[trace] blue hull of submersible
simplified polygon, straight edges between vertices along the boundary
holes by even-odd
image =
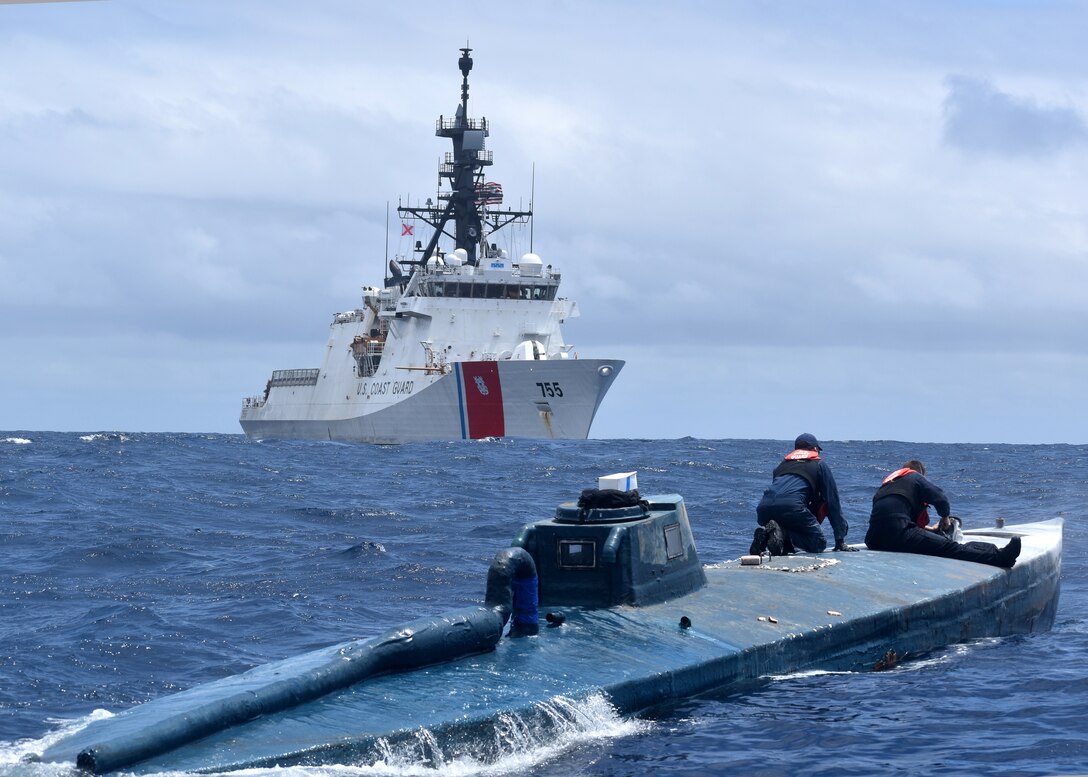
[[[1024,551],[1011,570],[933,557],[875,552],[790,556],[752,567],[733,561],[702,567],[698,562],[681,497],[652,497],[649,518],[631,523],[582,524],[560,517],[528,526],[516,542],[528,548],[540,569],[540,604],[563,614],[563,625],[524,639],[498,639],[510,606],[470,608],[410,624],[373,639],[348,642],[261,667],[137,707],[92,724],[50,747],[40,760],[74,763],[95,772],[219,771],[272,765],[346,763],[367,759],[380,739],[392,744],[425,729],[444,742],[484,737],[504,713],[542,719],[540,704],[563,696],[576,701],[599,692],[625,714],[711,689],[742,685],[764,676],[810,669],[869,671],[893,655],[900,660],[967,639],[1049,630],[1058,601],[1062,527],[1060,519],[967,534],[1002,546],[1012,535],[1021,537]],[[683,557],[696,563],[670,578],[665,566],[649,564],[640,573],[637,558],[646,558],[662,529],[683,539]],[[579,553],[597,528],[596,568],[557,576],[553,535]],[[277,707],[245,706],[246,697],[276,696]],[[594,600],[606,589],[625,603],[607,605]],[[355,676],[343,667],[356,661],[373,665]],[[627,549],[635,570],[622,568]],[[674,588],[695,588],[676,596]]]

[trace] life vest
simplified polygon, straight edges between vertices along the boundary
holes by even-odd
[[[916,470],[909,468],[901,468],[885,477],[880,488],[874,497],[874,501],[878,498],[890,495],[897,495],[905,497],[913,509],[916,503],[915,489],[908,481],[899,483],[897,488],[895,484],[902,477],[911,473],[920,474]],[[919,528],[924,528],[930,524],[930,518],[928,511],[928,503],[920,501],[920,511],[914,516],[915,525]]]
[[[818,521],[822,523],[828,513],[828,507],[819,486],[819,451],[804,449],[796,449],[785,456],[783,462],[778,465],[772,474],[772,479],[776,479],[783,475],[790,474],[798,476],[805,480],[810,487],[812,496],[808,503],[808,507],[815,515]]]
[[[902,468],[893,472],[883,479],[882,485],[886,485],[891,482],[905,475],[913,472],[917,472],[916,470],[909,468]]]

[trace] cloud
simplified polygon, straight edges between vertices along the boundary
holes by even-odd
[[[1041,106],[1032,99],[1018,97],[999,90],[985,79],[953,74],[945,79],[948,92],[944,102],[944,125],[943,136],[946,143],[968,154],[1008,156],[1040,156],[1052,154],[1088,140],[1088,128],[1079,114],[1071,108]]]
[[[630,365],[602,408],[601,434],[621,433],[607,418],[647,417],[658,411],[642,375],[695,375],[713,363],[715,374],[676,385],[675,416],[660,423],[712,436],[769,435],[782,402],[734,407],[718,396],[726,384],[737,397],[788,396],[800,376],[836,376],[825,389],[837,415],[824,434],[878,435],[901,386],[913,391],[916,361],[949,362],[955,379],[987,371],[996,409],[1011,386],[1023,385],[1019,406],[1075,407],[1088,347],[1083,289],[1088,283],[1088,147],[1077,55],[1085,13],[1074,8],[968,10],[935,2],[919,7],[710,4],[689,0],[632,14],[619,2],[540,4],[512,11],[496,0],[483,2],[469,32],[427,23],[446,7],[430,0],[409,20],[400,9],[329,0],[301,6],[287,0],[112,2],[0,7],[0,408],[0,427],[31,423],[29,406],[57,386],[90,386],[66,418],[54,417],[60,399],[37,407],[34,425],[235,430],[239,398],[261,389],[273,368],[318,366],[330,316],[359,304],[359,286],[380,283],[387,257],[410,250],[395,224],[397,199],[434,196],[436,166],[450,148],[434,135],[434,119],[455,109],[460,91],[458,46],[474,46],[470,112],[491,122],[490,149],[510,206],[534,205],[534,229],[503,229],[496,241],[514,257],[532,249],[563,272],[562,294],[578,301],[581,313],[564,330],[583,357],[629,355]],[[957,439],[990,439],[991,417],[930,397],[934,422],[911,433],[935,438],[942,418],[963,419]],[[1018,360],[1045,376],[1035,400],[1010,368]],[[1084,424],[1062,433],[1033,420],[1041,438],[1083,440]],[[998,72],[1008,94],[987,81],[956,74]],[[783,437],[813,408],[799,400]],[[144,383],[111,382],[136,370]],[[798,343],[820,353],[801,360]]]

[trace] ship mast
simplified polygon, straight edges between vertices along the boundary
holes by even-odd
[[[421,219],[434,228],[434,232],[426,247],[417,246],[414,264],[424,264],[436,251],[440,237],[445,234],[454,240],[455,248],[463,249],[467,255],[466,264],[475,266],[480,263],[480,250],[483,239],[489,234],[514,221],[525,221],[532,217],[532,211],[496,210],[490,213],[481,210],[482,200],[476,187],[483,182],[483,169],[493,163],[491,152],[485,149],[485,140],[489,135],[487,118],[471,119],[468,112],[469,90],[468,76],[473,66],[472,48],[462,48],[458,64],[462,75],[461,100],[452,118],[440,116],[436,125],[436,136],[449,138],[453,144],[453,153],[447,152],[439,170],[439,178],[449,180],[450,192],[439,194],[439,201],[445,200],[444,206],[404,206],[398,206],[398,213],[403,217],[409,216]],[[452,222],[453,234],[445,231]]]

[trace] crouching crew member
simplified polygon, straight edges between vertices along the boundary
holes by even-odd
[[[905,552],[965,560],[1007,568],[1013,567],[1021,548],[1020,537],[1013,537],[1005,547],[1000,549],[991,543],[977,542],[958,543],[929,527],[928,505],[932,505],[942,519],[949,518],[950,504],[943,491],[924,477],[925,467],[919,460],[910,460],[900,469],[888,475],[874,495],[869,527],[865,539],[866,545],[873,550]]]
[[[842,515],[836,482],[827,463],[820,458],[821,447],[813,434],[803,433],[796,438],[793,451],[786,456],[773,472],[771,486],[765,491],[757,509],[757,527],[750,551],[753,556],[767,550],[773,555],[783,555],[798,549],[816,553],[824,551],[828,545],[819,523],[827,516],[833,529],[836,552],[857,550],[844,544],[849,525]]]

